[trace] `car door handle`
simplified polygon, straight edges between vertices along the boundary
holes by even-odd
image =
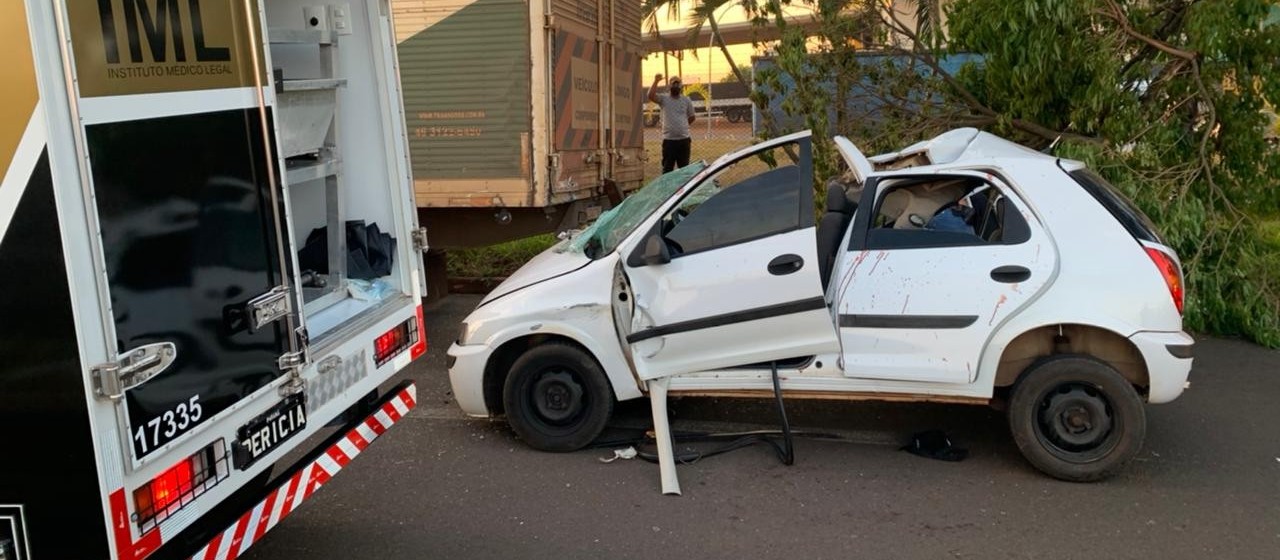
[[[771,274],[779,276],[793,273],[802,269],[804,264],[803,258],[798,255],[792,254],[786,254],[774,258],[768,265],[768,270]]]
[[[1014,265],[1002,266],[992,270],[990,274],[992,279],[998,282],[1005,283],[1015,283],[1022,282],[1030,278],[1031,272],[1028,268]]]

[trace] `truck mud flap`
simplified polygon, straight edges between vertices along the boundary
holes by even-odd
[[[162,549],[155,557],[172,558],[189,558],[193,560],[233,560],[243,554],[267,532],[274,528],[371,444],[412,410],[418,401],[415,382],[406,380],[396,385],[370,408],[371,412],[346,424],[312,452],[278,475],[255,496],[246,496],[231,500],[241,506],[236,510],[212,514],[208,522],[197,523],[201,534],[180,535],[174,540],[172,550]]]

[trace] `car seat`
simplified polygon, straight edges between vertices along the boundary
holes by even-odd
[[[842,240],[852,218],[857,208],[857,202],[850,199],[845,190],[836,185],[828,185],[826,211],[819,222],[817,229],[817,245],[818,263],[821,282],[824,292],[827,288],[834,263]]]

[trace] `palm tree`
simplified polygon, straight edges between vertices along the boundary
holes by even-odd
[[[713,41],[720,50],[730,66],[735,77],[745,87],[750,87],[751,82],[742,69],[734,60],[720,33],[715,13],[725,6],[736,3],[752,17],[768,13],[780,13],[784,0],[690,0],[687,4],[691,6],[689,13],[689,46],[693,47],[704,25],[709,25]],[[647,31],[657,36],[659,13],[665,11],[667,19],[678,19],[683,12],[686,5],[685,0],[642,0],[642,12]]]
[[[938,32],[941,27],[942,6],[943,0],[915,0],[916,4],[916,24],[918,37],[932,45],[939,36]]]

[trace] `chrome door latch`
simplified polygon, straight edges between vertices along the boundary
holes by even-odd
[[[277,286],[270,291],[249,301],[247,305],[250,333],[255,332],[288,315],[292,311],[290,291],[286,286]]]
[[[119,400],[125,392],[142,384],[169,368],[177,357],[176,346],[171,342],[161,342],[138,347],[120,355],[116,362],[97,365],[90,369],[96,397]]]

